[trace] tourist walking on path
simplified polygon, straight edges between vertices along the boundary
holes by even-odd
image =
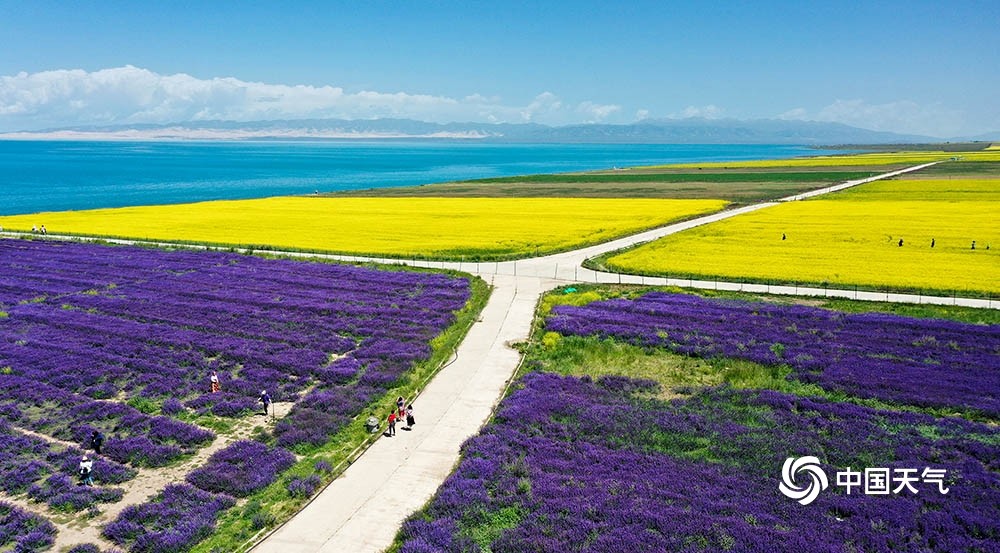
[[[93,461],[88,458],[85,454],[81,459],[78,471],[80,478],[80,485],[93,486],[93,480],[92,476],[93,470]]]
[[[262,390],[260,395],[258,401],[263,404],[263,415],[268,416],[268,409],[271,403],[271,398],[266,390]]]
[[[415,422],[413,412],[413,408],[412,404],[409,404],[406,409],[406,423],[408,427],[414,426]]]
[[[405,403],[403,396],[399,396],[396,401],[396,413],[397,419],[401,421],[405,415],[405,411],[404,407]]]
[[[212,371],[210,378],[211,388],[211,393],[219,393],[220,389],[219,379],[216,371]]]
[[[395,436],[396,432],[395,430],[396,418],[396,412],[394,411],[389,414],[388,419],[388,425],[387,436]]]
[[[101,448],[105,439],[103,434],[99,430],[94,430],[91,436],[90,441],[91,448],[94,450],[97,455],[101,455]]]

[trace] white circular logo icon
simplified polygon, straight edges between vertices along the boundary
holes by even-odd
[[[818,497],[819,493],[828,487],[828,477],[821,467],[819,459],[813,455],[797,458],[789,458],[784,462],[782,470],[782,481],[779,485],[779,490],[786,496],[797,501],[803,505],[808,505]],[[797,485],[794,477],[803,471],[809,479],[808,483],[804,486]]]

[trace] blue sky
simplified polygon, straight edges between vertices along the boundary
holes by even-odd
[[[873,129],[951,137],[1000,130],[1000,111],[995,92],[1000,89],[1000,2],[626,2],[421,2],[417,1],[311,2],[29,2],[0,0],[0,131],[84,124],[154,123],[221,118],[238,120],[319,117],[368,118],[394,116],[436,121],[532,121],[551,124],[590,122],[626,123],[645,118],[711,117],[804,119],[837,121]]]

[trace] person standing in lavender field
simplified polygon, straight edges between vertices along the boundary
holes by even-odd
[[[89,459],[87,455],[83,455],[81,459],[78,470],[81,485],[93,486],[93,481],[92,475],[93,471],[93,461]]]
[[[258,401],[263,404],[263,415],[267,416],[269,407],[271,403],[271,398],[266,390],[262,390],[260,395]]]
[[[220,385],[218,376],[216,371],[212,371],[210,378],[211,390],[212,393],[218,393],[220,390]]]
[[[90,445],[97,455],[101,455],[101,448],[104,442],[104,436],[99,430],[94,430],[91,436],[90,441]]]

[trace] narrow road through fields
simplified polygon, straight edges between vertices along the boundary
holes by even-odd
[[[436,262],[283,252],[275,252],[283,255],[454,269],[475,274],[494,285],[492,294],[478,322],[474,324],[458,349],[456,361],[443,369],[414,401],[417,424],[409,431],[398,430],[396,437],[380,439],[297,515],[263,539],[252,551],[260,553],[378,552],[390,545],[403,520],[426,503],[458,461],[460,445],[486,422],[517,367],[521,357],[508,344],[528,339],[535,306],[542,293],[558,285],[579,282],[662,285],[783,294],[840,297],[864,300],[947,304],[1000,308],[1000,301],[862,292],[852,290],[777,286],[634,276],[596,272],[580,266],[588,258],[709,223],[776,205],[784,201],[794,201],[922,169],[934,163],[929,163],[764,203],[716,213],[601,244],[563,253],[515,261],[483,263]],[[118,243],[133,243],[127,240],[107,240]]]
[[[405,262],[397,260],[335,256],[342,260],[369,261],[455,269],[479,275],[494,285],[493,293],[481,317],[459,347],[457,361],[441,371],[415,401],[418,423],[411,432],[398,431],[396,438],[382,438],[302,511],[256,546],[254,553],[299,553],[380,552],[390,545],[404,519],[427,502],[458,461],[460,445],[484,425],[519,363],[519,355],[507,344],[528,339],[535,306],[542,293],[556,285],[578,282],[625,283],[711,288],[798,295],[822,295],[884,301],[960,304],[986,308],[997,302],[977,300],[806,288],[654,278],[596,272],[579,266],[588,258],[698,226],[778,204],[770,202],[717,213],[602,244],[559,254],[513,262],[491,263]],[[926,164],[810,192],[809,197],[917,170],[933,164]],[[800,194],[777,201],[794,201],[805,196]]]

